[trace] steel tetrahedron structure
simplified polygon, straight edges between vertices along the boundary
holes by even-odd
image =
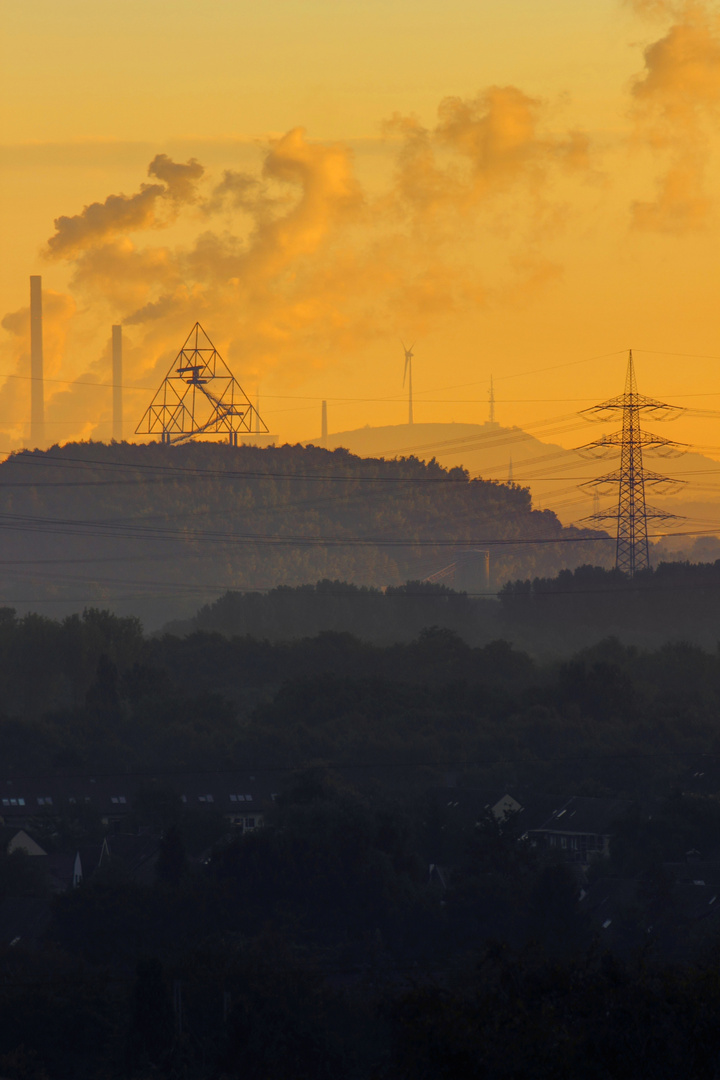
[[[136,430],[136,434],[159,434],[163,443],[177,443],[205,435],[224,435],[232,445],[237,445],[238,434],[267,433],[268,428],[198,321],[191,331]]]
[[[616,568],[630,575],[649,567],[648,521],[666,522],[677,520],[678,516],[647,504],[646,488],[667,492],[678,486],[681,482],[644,468],[643,452],[668,457],[677,456],[687,450],[683,445],[641,429],[641,417],[646,414],[657,420],[672,420],[683,410],[638,393],[632,351],[629,352],[624,393],[581,412],[590,420],[605,421],[621,416],[622,428],[578,449],[587,456],[602,457],[620,453],[619,469],[582,484],[600,493],[618,490],[617,505],[598,511],[583,520],[597,524],[613,521],[617,524]]]

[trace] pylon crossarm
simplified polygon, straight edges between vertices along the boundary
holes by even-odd
[[[685,453],[691,448],[689,444],[680,443],[655,434],[637,429],[632,435],[632,443],[645,451],[662,456],[680,456]],[[627,444],[628,435],[622,431],[616,431],[603,436],[599,439],[576,448],[576,452],[586,457],[608,457],[613,452]]]
[[[645,511],[646,521],[668,522],[687,520],[685,515],[676,514],[650,505],[646,505]]]
[[[649,470],[643,470],[642,477],[642,483],[646,486],[650,485],[667,492],[678,490],[688,482],[686,481],[668,477]],[[627,473],[622,468],[583,482],[577,486],[584,488],[592,488],[599,489],[603,487],[608,488],[627,482]]]
[[[603,439],[575,448],[575,452],[586,458],[597,459],[604,459],[616,456],[618,443],[614,441]]]
[[[617,520],[617,511],[615,507],[604,510],[595,511],[593,514],[578,519],[578,524],[593,524],[599,526],[606,522]]]
[[[661,421],[675,419],[686,410],[682,407],[670,405],[649,397],[635,393],[630,394],[626,393],[581,411],[580,415],[593,422],[604,422],[627,410],[641,410],[650,412],[655,420]]]

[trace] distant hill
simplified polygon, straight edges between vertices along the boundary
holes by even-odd
[[[423,423],[369,427],[330,433],[327,440],[328,449],[343,447],[362,457],[377,457],[389,459],[411,455],[425,461],[435,460],[446,468],[463,467],[473,476],[505,482],[512,477],[513,481],[529,488],[535,508],[550,508],[567,524],[578,524],[594,510],[592,494],[578,487],[581,480],[607,472],[614,467],[613,461],[587,459],[572,450],[542,439],[515,426],[508,427],[489,422],[483,424],[447,423]],[[652,501],[687,520],[685,526],[678,524],[676,529],[682,531],[694,526],[706,529],[715,522],[720,536],[720,485],[717,480],[720,465],[717,461],[697,453],[688,453],[676,459],[658,461],[649,457],[645,466],[685,481],[677,492],[652,497]],[[545,437],[563,431],[579,445],[600,434],[600,429],[594,430],[576,423],[571,416],[567,422],[561,417],[556,427],[543,426]],[[691,536],[662,548],[690,555]],[[614,501],[610,493],[599,500],[603,508]]]
[[[327,578],[380,587],[436,576],[474,545],[490,552],[491,590],[510,578],[553,574],[563,567],[607,561],[610,545],[596,533],[564,529],[553,513],[532,511],[528,492],[519,487],[468,479],[465,473],[414,459],[391,461],[358,458],[345,451],[296,446],[265,447],[204,443],[182,445],[81,443],[13,455],[1,464],[3,556],[0,562],[0,593],[4,604],[58,615],[90,605],[141,616],[149,627],[187,616],[228,589],[261,590],[280,585],[298,585]]]

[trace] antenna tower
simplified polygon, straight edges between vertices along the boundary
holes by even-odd
[[[491,374],[490,378],[489,401],[489,421],[492,425],[495,421],[495,401],[493,380],[493,376]]]
[[[413,415],[413,403],[412,380],[412,362],[414,355],[412,351],[413,345],[407,349],[402,342],[405,355],[405,363],[403,381],[403,388],[407,377],[409,394],[408,419],[408,424],[412,426],[414,422]]]
[[[238,433],[269,432],[267,427],[199,323],[196,322],[136,430],[136,434],[160,434],[162,442],[167,444],[183,442],[202,435],[219,434],[226,435],[231,445],[238,445]]]
[[[640,425],[642,414],[648,414],[655,420],[675,419],[683,410],[638,393],[632,354],[630,350],[627,368],[624,393],[581,412],[589,419],[602,422],[622,416],[622,429],[581,447],[579,451],[587,456],[600,457],[610,456],[620,451],[620,468],[581,485],[597,492],[618,489],[617,507],[595,512],[583,520],[597,524],[614,520],[617,526],[616,567],[631,576],[650,566],[647,526],[648,520],[668,522],[679,516],[646,504],[645,487],[667,492],[684,483],[643,468],[643,451],[666,457],[678,456],[687,450],[684,445],[643,430]]]

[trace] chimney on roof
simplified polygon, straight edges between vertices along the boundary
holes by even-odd
[[[30,319],[31,341],[31,413],[30,440],[32,448],[45,447],[43,361],[42,293],[42,276],[30,276]]]

